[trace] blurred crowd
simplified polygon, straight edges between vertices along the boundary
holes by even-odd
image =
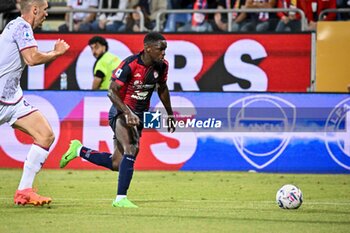
[[[160,31],[169,32],[222,32],[226,31],[239,32],[297,32],[302,30],[302,25],[306,25],[303,30],[315,31],[319,20],[331,21],[340,20],[350,20],[350,15],[349,11],[341,13],[333,11],[320,15],[323,10],[330,9],[350,9],[350,0],[51,0],[47,0],[52,6],[59,1],[64,3],[64,5],[72,9],[100,9],[100,12],[77,12],[73,13],[73,26],[70,30],[69,24],[70,20],[70,14],[66,13],[62,24],[57,27],[57,30],[61,32],[73,31],[78,32],[137,32],[141,31],[140,16],[137,12],[128,13],[121,11],[110,13],[103,12],[104,9],[119,10],[133,9],[141,11],[144,16],[144,31],[151,31],[156,29],[157,14],[160,10],[183,9],[194,10],[211,9],[217,12],[204,14],[200,12],[184,13],[174,13],[162,14],[160,21]],[[6,22],[16,16],[14,9],[19,8],[17,3],[21,0],[1,0],[0,9]],[[221,13],[216,11],[230,9],[246,9],[248,12]],[[276,8],[283,8],[288,10],[282,12],[267,12],[266,9],[273,9]],[[305,22],[303,22],[300,14],[295,9],[297,8],[304,12],[305,16]],[[254,12],[249,12],[250,9],[255,9]],[[232,19],[231,24],[227,22]]]

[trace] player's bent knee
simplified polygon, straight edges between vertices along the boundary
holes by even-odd
[[[49,136],[48,137],[49,146],[51,146],[55,139],[55,135],[53,133]]]
[[[134,145],[133,146],[133,147],[135,151],[135,155],[136,153],[137,152],[139,151],[139,146],[140,145],[136,144]]]
[[[127,146],[124,149],[124,154],[133,155],[131,156],[136,156],[138,152],[139,148],[138,145],[131,144]]]
[[[132,145],[131,146],[132,155],[136,157],[137,154],[139,150],[139,146],[134,144]]]
[[[113,161],[112,164],[112,171],[119,171],[119,162]]]
[[[49,144],[50,147],[51,145],[54,141],[55,140],[55,136],[53,132],[51,132],[45,136],[46,143]]]
[[[44,135],[40,135],[36,140],[37,144],[38,144],[45,148],[49,148],[51,146],[55,139],[55,136],[53,132],[51,132],[49,133]]]
[[[135,157],[137,157],[139,151],[139,147],[136,147],[135,150]]]

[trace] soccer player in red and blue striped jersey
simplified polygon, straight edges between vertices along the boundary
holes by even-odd
[[[118,192],[116,198],[112,204],[115,207],[138,207],[127,199],[127,191],[131,182],[134,170],[134,163],[139,150],[139,141],[143,125],[143,113],[149,109],[150,101],[153,92],[156,86],[160,100],[161,100],[168,114],[168,131],[172,133],[175,131],[173,113],[170,100],[169,91],[166,83],[168,71],[168,62],[164,59],[167,43],[163,35],[157,32],[150,32],[144,38],[144,50],[137,54],[129,57],[124,60],[113,73],[108,95],[112,103],[112,105],[109,115],[109,123],[115,134],[115,150],[113,154],[96,151],[83,146],[78,140],[72,140],[71,144],[68,150],[62,157],[60,164],[61,168],[65,167],[70,161],[79,156],[93,163],[119,172],[118,183]]]

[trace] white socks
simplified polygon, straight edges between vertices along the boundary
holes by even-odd
[[[119,201],[124,198],[128,196],[124,195],[117,195],[115,201]]]
[[[76,154],[77,152],[77,157],[80,157],[80,152],[83,146],[82,146],[78,148]]]
[[[27,157],[24,163],[23,171],[21,180],[19,186],[18,185],[18,190],[24,190],[22,189],[32,188],[33,183],[36,175],[40,170],[45,161],[48,156],[49,152],[42,148],[38,146],[33,144],[30,149],[28,153]]]

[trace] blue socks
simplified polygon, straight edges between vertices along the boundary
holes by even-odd
[[[118,191],[117,194],[120,195],[126,195],[127,193],[127,191],[130,185],[134,170],[134,167],[135,157],[131,155],[124,154],[119,167],[118,187]]]
[[[94,164],[105,167],[111,170],[113,170],[112,163],[112,154],[104,152],[95,151],[83,146],[80,151],[80,157],[81,157],[89,161]]]
[[[118,189],[118,195],[126,195],[128,189],[130,185],[134,170],[134,166],[135,158],[134,156],[126,154],[124,154],[119,166]],[[80,157],[84,158],[85,159],[94,164],[105,167],[111,170],[113,170],[112,163],[112,154],[104,152],[95,151],[83,146],[81,150],[80,151]]]

